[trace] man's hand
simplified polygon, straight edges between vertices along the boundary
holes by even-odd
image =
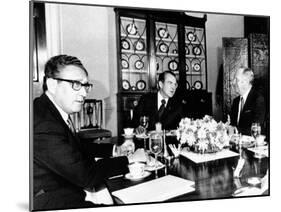
[[[136,134],[141,134],[145,133],[145,128],[141,126],[138,126],[135,130]]]
[[[128,156],[129,163],[138,162],[146,162],[147,160],[147,159],[144,149],[137,149],[134,153]]]
[[[125,142],[120,146],[116,146],[116,151],[114,155],[112,156],[127,156],[133,154],[135,150],[135,145],[133,141],[131,140],[125,140]]]

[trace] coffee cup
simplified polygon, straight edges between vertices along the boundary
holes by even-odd
[[[135,178],[143,176],[144,172],[145,165],[144,163],[136,162],[134,163],[132,163],[128,165],[129,171],[131,176]]]
[[[125,128],[124,131],[125,135],[129,136],[132,135],[133,135],[134,128]]]

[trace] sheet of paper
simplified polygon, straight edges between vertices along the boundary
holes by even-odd
[[[261,195],[263,192],[264,191],[259,188],[255,187],[243,187],[239,189],[234,192],[233,196],[237,197],[240,196],[246,196]]]
[[[191,192],[195,190],[194,186],[194,182],[170,175],[168,175],[163,177],[133,186],[113,192],[112,194],[118,198],[123,202],[128,204],[129,203],[138,203],[157,202],[161,202],[180,195]]]
[[[215,160],[232,157],[237,156],[239,156],[239,154],[234,152],[227,149],[222,149],[224,150],[214,153],[208,153],[204,154],[196,153],[189,151],[181,151],[181,155],[191,160],[196,163],[201,163]]]
[[[248,148],[248,150],[253,152],[259,155],[264,155],[262,156],[268,157],[268,146],[260,146],[256,147]]]

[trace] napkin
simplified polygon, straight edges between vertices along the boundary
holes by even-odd
[[[268,157],[268,151],[269,153],[268,148],[268,146],[258,146],[256,147],[248,148],[248,150],[254,152],[255,154],[263,156]]]
[[[164,201],[183,194],[191,192],[195,190],[194,186],[194,182],[189,180],[184,179],[171,175],[166,175],[166,176],[159,178],[143,183],[123,189],[113,192],[112,195],[118,198],[123,202],[127,204],[132,203],[140,203],[155,202],[159,202]]]
[[[156,169],[155,166],[155,158],[154,158],[150,156],[148,156],[147,165],[146,163],[145,170],[150,171],[152,171],[160,169],[164,167],[165,165],[159,161],[157,159],[156,162]]]
[[[174,144],[169,144],[169,148],[170,148],[172,152],[175,157],[178,157],[180,153],[180,147],[181,149],[180,144],[177,148]]]
[[[238,189],[234,192],[233,196],[237,197],[240,196],[246,196],[261,195],[264,191],[262,189],[255,187],[243,187],[239,189]]]

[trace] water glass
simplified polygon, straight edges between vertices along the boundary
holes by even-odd
[[[252,123],[251,128],[251,132],[252,138],[253,136],[255,140],[261,133],[261,127],[259,123],[258,122],[254,122],[255,123]]]
[[[155,156],[155,165],[154,163],[155,171],[155,177],[158,178],[157,171],[157,156],[163,149],[163,138],[161,133],[159,133],[155,132],[157,133],[152,133],[150,136],[149,142],[149,146],[150,152],[154,154]]]
[[[140,126],[141,126],[145,129],[147,129],[148,128],[149,118],[148,116],[141,116],[140,119]]]
[[[146,135],[147,134],[147,130],[149,122],[149,117],[147,116],[141,116],[140,119],[140,127],[141,125],[144,129],[144,133],[142,134]],[[146,151],[146,137],[144,136],[143,140],[144,138],[144,148]]]

